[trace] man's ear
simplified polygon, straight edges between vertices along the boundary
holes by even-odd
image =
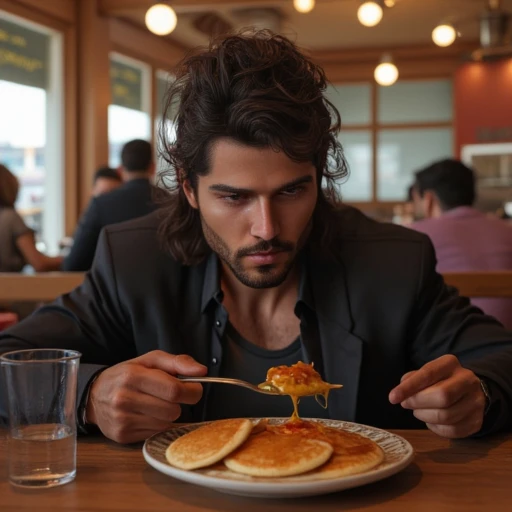
[[[427,218],[432,218],[436,216],[437,206],[438,208],[438,202],[436,194],[431,190],[426,190],[423,195],[424,213]]]
[[[188,179],[187,179],[183,181],[182,187],[185,195],[189,203],[193,208],[198,209],[198,204],[196,196],[194,191]]]

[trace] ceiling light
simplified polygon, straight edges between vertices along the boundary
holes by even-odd
[[[455,40],[457,36],[457,32],[453,26],[449,24],[439,24],[432,32],[432,38],[435,44],[441,47],[446,47],[451,45]]]
[[[388,86],[392,85],[397,81],[399,74],[398,70],[395,64],[394,64],[390,55],[384,55],[381,59],[380,63],[375,69],[374,73],[374,77],[377,83],[382,86]]]
[[[370,0],[362,3],[358,10],[357,14],[359,22],[363,25],[368,27],[372,27],[377,25],[381,20],[383,16],[383,11],[381,6],[380,1],[374,0]]]
[[[170,34],[175,28],[177,24],[177,17],[175,11],[170,6],[163,4],[156,4],[149,8],[145,16],[145,22],[148,29],[155,34],[160,36]]]
[[[387,5],[385,6],[391,8],[395,6],[396,2],[396,0],[384,0],[384,4]]]
[[[315,6],[315,0],[293,0],[293,4],[296,10],[301,13],[307,13],[311,11],[312,11]]]

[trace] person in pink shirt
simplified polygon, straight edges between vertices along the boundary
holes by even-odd
[[[476,196],[474,172],[458,160],[446,159],[435,163],[416,173],[412,192],[416,217],[422,219],[410,224],[411,228],[429,235],[437,253],[437,269],[438,273],[451,272],[512,270],[512,228],[504,221],[495,217],[491,217],[473,208]],[[512,298],[479,298],[471,301],[486,313],[495,317],[508,328],[512,329]]]

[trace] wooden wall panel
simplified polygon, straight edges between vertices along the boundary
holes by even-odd
[[[98,15],[97,0],[87,0],[86,2],[80,1],[78,5],[78,66],[77,73],[79,106],[78,111],[79,141],[78,145],[79,167],[79,209],[83,210],[89,202],[93,176],[97,168],[108,163],[108,106],[110,102],[110,78],[109,55],[110,45],[108,25],[108,19]]]
[[[186,48],[172,44],[158,36],[152,35],[149,31],[122,20],[113,18],[108,21],[111,46],[111,50],[122,53],[147,63],[154,67],[170,71],[184,56]]]
[[[33,12],[36,11],[62,21],[69,23],[74,23],[75,19],[75,0],[12,0],[6,3],[13,4],[19,4],[29,9]]]

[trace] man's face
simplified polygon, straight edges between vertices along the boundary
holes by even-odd
[[[185,192],[191,205],[199,209],[205,239],[213,251],[217,253],[224,265],[245,285],[254,288],[268,288],[280,285],[293,267],[297,254],[306,241],[311,229],[312,217],[317,201],[317,189],[316,170],[312,163],[298,163],[291,160],[282,152],[276,152],[269,148],[258,149],[239,144],[229,139],[221,139],[212,146],[209,175],[199,178],[196,193],[186,184]]]
[[[416,219],[427,219],[439,217],[442,213],[439,202],[434,192],[430,190],[425,190],[421,196],[419,192],[415,187],[412,192],[414,208],[414,214]]]
[[[93,187],[92,194],[95,197],[109,192],[117,188],[121,185],[121,182],[117,180],[109,178],[99,177],[95,182]]]

